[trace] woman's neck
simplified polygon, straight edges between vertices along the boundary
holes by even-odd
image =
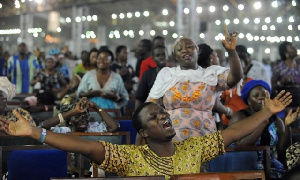
[[[183,70],[191,70],[189,69],[194,70],[198,69],[199,65],[194,65],[196,66],[186,67],[180,66],[180,69]]]
[[[45,69],[45,73],[50,74],[54,74],[55,73],[55,69]]]
[[[293,59],[289,59],[289,58],[285,60],[285,65],[288,67],[292,68],[296,66],[296,61]]]
[[[106,75],[110,74],[110,69],[109,68],[107,69],[99,69],[98,67],[97,72],[97,73],[102,75]]]

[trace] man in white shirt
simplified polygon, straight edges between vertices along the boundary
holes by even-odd
[[[247,65],[246,63],[247,71],[243,73],[248,77],[257,80],[263,80],[269,84],[271,87],[271,77],[269,73],[265,68],[263,63],[257,60],[255,60],[251,59],[251,55],[247,52],[247,48],[243,45],[237,45],[236,48],[237,53],[240,54],[245,54],[247,58],[247,63],[248,61]]]

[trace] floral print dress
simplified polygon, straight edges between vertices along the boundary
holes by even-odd
[[[177,84],[167,91],[163,97],[163,104],[168,113],[170,114],[173,125],[176,132],[176,136],[172,140],[179,141],[186,139],[191,136],[202,136],[213,133],[217,131],[215,122],[212,115],[212,109],[215,103],[216,98],[219,96],[219,92],[223,91],[229,88],[227,84],[227,78],[230,70],[225,70],[222,74],[218,75],[218,82],[216,86],[210,86],[205,83],[201,82],[190,82],[188,81],[175,83]],[[151,97],[150,101],[158,103],[158,100],[152,99]]]

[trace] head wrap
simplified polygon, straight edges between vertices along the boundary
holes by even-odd
[[[194,44],[198,52],[199,50],[199,49],[195,42],[190,38],[186,37],[181,37],[177,39],[174,43],[173,47],[173,51],[172,51],[175,55],[175,48],[176,46],[181,40],[186,39],[191,40]]]
[[[297,142],[293,144],[286,150],[286,157],[288,170],[290,170],[298,164],[300,163],[300,143],[298,142]]]
[[[60,54],[60,51],[59,50],[54,48],[53,50],[52,48],[48,54],[51,55],[56,55]]]
[[[51,59],[55,62],[57,62],[57,59],[52,55],[46,55],[45,60],[46,61],[49,59]]]
[[[60,107],[60,112],[62,113],[66,112],[75,108],[76,104],[76,99],[71,97],[72,96],[66,96],[61,100]]]
[[[0,91],[3,91],[5,96],[8,99],[6,100],[11,100],[16,94],[16,90],[15,85],[10,82],[7,78],[6,76],[0,76]]]
[[[265,81],[261,80],[252,80],[248,82],[247,82],[242,89],[241,93],[241,97],[244,102],[244,103],[248,105],[247,98],[248,100],[248,96],[250,92],[253,88],[257,86],[261,86],[264,87],[271,95],[271,89],[270,87]]]

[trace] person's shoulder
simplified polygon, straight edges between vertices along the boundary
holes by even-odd
[[[261,61],[255,60],[251,60],[251,65],[252,63],[254,67],[255,66],[264,67],[263,63]]]
[[[115,71],[115,70],[120,68],[122,66],[120,66],[116,63],[115,62],[111,65],[111,69]]]
[[[157,72],[156,68],[150,68],[150,69],[144,72],[144,74],[150,75],[157,74]]]

